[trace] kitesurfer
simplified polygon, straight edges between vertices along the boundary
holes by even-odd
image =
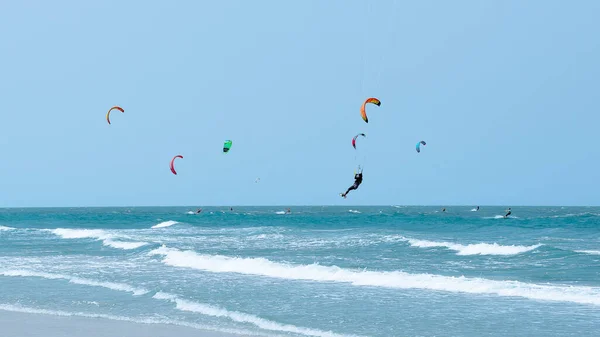
[[[479,211],[480,207],[478,205],[476,208],[476,211]]]
[[[196,214],[197,212],[197,214],[202,212],[202,209],[197,209]]]
[[[362,171],[359,171],[355,176],[354,178],[355,180],[354,184],[350,187],[348,188],[346,192],[341,194],[342,198],[346,198],[346,195],[352,190],[356,190],[362,182],[363,178],[363,176]]]
[[[511,208],[508,208],[506,215],[503,217],[506,218],[512,214],[511,212]]]

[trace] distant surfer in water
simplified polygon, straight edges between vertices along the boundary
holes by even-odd
[[[446,208],[444,208],[443,207],[442,212],[446,212]]]
[[[287,208],[286,213],[290,214],[291,212],[290,208]]]
[[[479,211],[480,207],[478,205],[476,208],[476,211]]]
[[[345,199],[350,190],[356,190],[362,182],[363,178],[362,171],[359,171],[359,173],[355,174],[355,178],[354,176],[355,181],[353,185],[352,186],[348,188],[346,192],[341,194],[341,195]]]
[[[512,208],[508,208],[506,215],[503,217],[506,218],[512,214],[511,209]]]
[[[202,209],[197,209],[196,214],[197,212],[197,214],[202,212]]]

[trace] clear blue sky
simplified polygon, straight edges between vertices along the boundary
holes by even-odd
[[[240,1],[3,1],[0,5],[0,84],[2,111],[0,127],[0,206],[210,205],[402,204],[592,205],[600,205],[600,30],[599,1],[340,1]],[[365,160],[364,183],[345,200],[338,195],[353,183],[354,168]],[[373,96],[382,100],[382,107],[368,107],[369,125],[363,122],[358,111],[363,99]],[[121,105],[126,113],[114,113],[109,127],[104,116],[112,105]],[[176,161],[177,177],[169,172],[169,160],[178,153],[185,157]],[[351,138],[359,131],[368,135],[359,141],[357,152],[351,146]],[[224,139],[233,139],[232,151],[221,153]],[[414,148],[418,140],[428,141],[419,155]]]

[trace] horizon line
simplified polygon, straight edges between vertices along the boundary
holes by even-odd
[[[120,206],[116,205],[106,206],[25,206],[0,206],[1,209],[9,209],[48,208],[46,209],[55,208],[164,208],[187,207],[191,208],[208,207],[221,207],[225,208],[238,207],[439,207],[443,208],[456,207],[514,207],[600,207],[600,205],[534,205],[536,204],[528,205],[491,204],[490,205],[462,204],[439,205],[429,204],[367,204],[369,205],[361,204],[340,205],[336,204],[283,204],[261,205],[245,205],[240,205],[132,205]]]

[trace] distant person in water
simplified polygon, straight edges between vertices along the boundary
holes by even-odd
[[[233,211],[233,209],[234,208],[230,207],[230,211]]]
[[[476,210],[479,211],[480,207],[478,206],[477,205]]]
[[[202,212],[202,209],[197,209],[196,214],[197,212],[197,214]]]
[[[446,208],[444,208],[443,207],[442,212],[446,212]]]
[[[290,208],[287,208],[286,213],[291,213],[291,212]]]
[[[356,190],[360,185],[362,183],[363,177],[362,171],[359,171],[359,173],[355,174],[355,178],[354,176],[355,181],[353,185],[350,187],[349,187],[345,193],[339,194],[345,199],[350,190]]]
[[[508,208],[506,215],[503,217],[506,218],[512,214],[511,209],[512,208]]]

